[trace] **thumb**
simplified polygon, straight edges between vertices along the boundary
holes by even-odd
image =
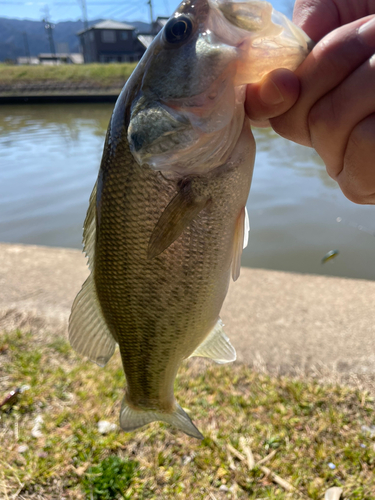
[[[286,69],[277,69],[264,76],[261,81],[247,86],[245,106],[245,110],[249,118],[255,122],[261,122],[280,115],[284,113],[290,109],[298,99],[300,86],[299,81],[294,73]]]

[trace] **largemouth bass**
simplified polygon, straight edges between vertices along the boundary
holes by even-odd
[[[257,81],[269,71],[279,67],[295,69],[307,54],[309,41],[305,34],[264,1],[185,0],[155,38],[126,84],[116,103],[107,134],[98,179],[91,196],[84,227],[84,246],[91,272],[74,302],[70,319],[69,331],[71,346],[103,367],[110,358],[118,343],[127,383],[120,415],[120,426],[127,432],[155,421],[168,422],[192,437],[202,438],[201,434],[174,397],[174,380],[181,362],[191,356],[204,356],[223,363],[235,360],[235,351],[224,332],[219,316],[231,276],[235,281],[239,275],[242,250],[247,241],[248,224],[245,206],[249,192],[255,155],[255,146],[249,123],[244,113],[245,84]]]

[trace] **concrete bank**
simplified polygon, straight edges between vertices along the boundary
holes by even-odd
[[[104,93],[100,94],[39,94],[41,95],[33,94],[25,94],[6,96],[0,94],[0,105],[27,104],[31,104],[76,103],[115,103],[119,94],[107,94]]]
[[[0,105],[5,104],[23,104],[66,103],[105,102],[114,103],[117,99],[125,82],[122,80],[115,80],[110,84],[104,85],[91,81],[71,81],[67,80],[57,81],[25,81],[21,80],[16,82],[6,83],[0,81]]]
[[[354,383],[361,383],[371,390],[375,389],[375,282],[370,281],[297,274],[266,270],[242,268],[239,280],[231,286],[222,313],[226,331],[237,351],[238,360],[272,372],[299,374],[309,373],[325,378],[344,380]],[[80,251],[76,250],[20,245],[0,244],[0,331],[18,328],[32,330],[39,339],[53,335],[66,335],[68,318],[72,301],[88,273],[84,256]]]

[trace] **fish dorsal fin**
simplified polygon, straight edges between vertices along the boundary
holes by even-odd
[[[83,236],[83,249],[85,253],[88,258],[88,265],[91,270],[93,268],[95,252],[96,230],[96,204],[97,186],[96,182],[90,196],[89,205],[84,223]]]
[[[187,182],[179,191],[170,202],[161,215],[150,237],[148,249],[148,258],[151,259],[157,256],[170,246],[181,234],[192,221],[206,206],[210,200],[209,196],[197,195],[194,193],[190,182]]]
[[[96,294],[95,285],[91,274],[83,285],[80,291],[73,302],[72,311],[69,320],[69,339],[72,346],[78,353],[86,356],[100,366],[104,366],[114,353],[116,343],[105,322]]]
[[[243,249],[247,246],[248,242],[249,232],[250,228],[248,214],[246,207],[243,206],[237,219],[233,244],[232,276],[234,282],[237,280],[240,274],[241,260]]]
[[[210,358],[220,364],[231,362],[236,360],[236,352],[229,339],[226,335],[223,329],[223,322],[219,319],[215,326],[206,338],[191,355],[190,357],[197,356]]]

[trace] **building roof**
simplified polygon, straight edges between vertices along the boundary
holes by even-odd
[[[155,35],[145,34],[141,34],[137,36],[137,38],[142,45],[147,49],[155,37],[153,36]]]
[[[160,26],[164,27],[167,22],[168,22],[169,18],[170,17],[164,17],[158,16],[156,20],[156,24],[157,22]]]
[[[95,29],[100,29],[121,30],[135,30],[135,27],[126,23],[119,22],[110,20],[105,20],[91,26],[88,28],[77,33],[77,35],[80,35],[90,30]]]
[[[83,64],[84,60],[83,55],[80,53],[71,53],[69,56],[69,57],[74,64]]]

